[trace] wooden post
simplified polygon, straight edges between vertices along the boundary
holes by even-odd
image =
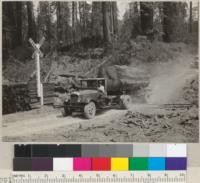
[[[44,42],[45,38],[44,37],[40,40],[39,44],[34,43],[34,42],[30,37],[29,41],[35,50],[32,56],[33,59],[35,56],[36,64],[36,73],[37,87],[36,85],[37,89],[37,96],[40,97],[40,102],[42,106],[44,102],[43,99],[43,85],[41,83],[40,67],[40,56],[43,57],[43,53],[41,52],[40,48]]]
[[[37,91],[38,97],[41,97],[41,86],[40,71],[40,57],[39,59],[40,55],[39,52],[37,52],[35,53],[36,61],[36,65],[37,77],[36,75],[37,81]],[[40,47],[38,46],[40,45],[36,44],[37,47]]]
[[[43,88],[43,84],[41,83],[40,87],[41,91],[40,92],[41,96],[40,100],[41,99],[40,101],[42,106],[43,104],[44,106],[44,101]]]

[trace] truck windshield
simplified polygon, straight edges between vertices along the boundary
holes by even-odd
[[[92,88],[96,89],[98,86],[98,84],[96,80],[82,80],[81,83],[81,87],[84,88]]]

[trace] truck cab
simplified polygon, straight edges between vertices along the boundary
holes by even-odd
[[[97,90],[96,89],[98,90],[100,82],[102,86],[103,85],[105,92],[106,94],[107,92],[107,83],[105,78],[89,78],[87,79],[80,79],[80,84],[82,89],[93,89]]]
[[[86,79],[80,79],[80,87],[75,90],[71,92],[69,99],[64,102],[64,115],[69,115],[74,111],[79,111],[84,112],[85,117],[89,119],[94,117],[98,108],[102,108],[108,104],[106,103],[104,103],[108,101],[107,94],[107,88],[106,79],[104,78],[88,78]],[[104,92],[100,91],[99,89],[100,83],[104,88]]]

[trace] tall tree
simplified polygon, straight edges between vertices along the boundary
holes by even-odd
[[[118,17],[117,13],[118,11],[117,6],[117,2],[115,1],[116,2],[111,2],[111,4],[112,14],[111,14],[113,21],[112,20],[113,24],[113,34],[116,35],[118,34]]]
[[[31,38],[35,41],[37,41],[36,30],[36,26],[34,14],[33,9],[33,2],[29,1],[27,1],[27,7],[28,23],[28,38]]]
[[[86,2],[84,2],[84,7],[83,11],[84,19],[84,23],[85,37],[87,38],[91,37],[91,14],[90,9],[91,11],[91,5]]]
[[[163,2],[163,30],[164,34],[163,37],[163,41],[168,42],[175,41],[176,37],[176,35],[174,38],[174,34],[177,34],[178,31],[181,31],[178,33],[180,36],[180,32],[183,31],[184,17],[185,19],[186,12],[185,8],[186,4],[185,3],[171,2]]]
[[[51,21],[51,2],[45,1],[41,1],[39,2],[39,6],[38,19],[37,17],[38,21],[38,29],[40,33],[39,34],[39,39],[44,36],[45,36],[47,41],[50,41],[52,39],[51,26],[52,28]]]
[[[193,22],[192,17],[192,1],[190,1],[190,13],[189,26],[189,31],[191,34],[192,30],[192,20]]]
[[[73,43],[72,26],[72,15],[71,17],[72,11],[72,2],[56,2],[55,7],[56,5],[56,20],[57,40],[57,44],[71,45]]]
[[[170,35],[172,32],[172,23],[170,17],[171,19],[171,2],[163,2],[163,15],[164,13],[163,22],[163,32],[164,30],[163,39],[165,42],[169,42],[171,41],[170,36]]]
[[[100,45],[103,39],[102,24],[102,17],[103,19],[102,12],[102,2],[93,1],[92,4],[91,21],[91,34],[93,42],[93,46],[95,46]]]
[[[57,10],[56,8],[57,22],[57,43],[59,46],[59,44],[61,40],[61,4],[60,6],[61,2],[56,2],[56,6]]]
[[[148,34],[149,31],[153,29],[153,10],[152,3],[148,2],[140,2],[140,6],[141,18],[141,30],[144,35]]]
[[[16,37],[16,40],[18,45],[22,45],[22,2],[15,2],[16,4],[16,35],[15,33]]]
[[[103,31],[104,41],[107,43],[111,43],[111,32],[109,26],[110,26],[109,11],[109,2],[102,2],[102,6],[103,22]]]
[[[132,4],[133,8],[132,6],[133,10],[132,23],[133,24],[132,37],[134,38],[141,33],[141,22],[139,8],[138,9],[139,5],[139,2],[133,2],[133,6]]]
[[[77,2],[73,1],[72,2],[72,30],[73,40],[73,44],[77,43],[76,42],[76,32],[77,18]]]
[[[12,36],[14,32],[13,33],[13,28],[10,29],[10,24],[14,25],[14,20],[13,9],[10,8],[14,8],[13,7],[12,3],[8,2],[3,2],[2,5],[2,37],[2,46],[3,60],[1,61],[5,62],[5,58],[8,58],[8,53],[10,48],[11,50],[14,46],[13,43]]]
[[[62,13],[62,20],[61,18],[62,26],[61,24],[62,29],[61,34],[62,32],[62,40],[67,44],[71,41],[70,30],[70,17],[71,17],[69,4],[71,3],[68,2],[62,2],[61,15]]]
[[[92,16],[91,14],[92,18],[92,36],[98,38],[98,37],[102,38],[102,2],[99,2],[95,1],[93,2],[92,3]]]
[[[4,40],[8,41],[7,42],[6,44],[8,48],[14,49],[16,47],[21,45],[22,43],[22,2],[4,2],[3,5],[3,34]],[[4,42],[5,44],[5,41]]]

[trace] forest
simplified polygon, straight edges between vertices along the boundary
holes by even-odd
[[[17,1],[19,2],[3,2],[3,63],[5,63],[11,53],[18,56],[22,62],[29,57],[28,47],[30,47],[28,40],[30,38],[37,42],[44,36],[46,40],[43,49],[47,54],[51,51],[66,51],[72,48],[83,48],[108,47],[122,43],[135,38],[139,35],[146,35],[150,41],[157,39],[167,42],[186,42],[197,43],[197,39],[193,38],[198,34],[198,8],[197,3],[175,2],[132,2],[128,3],[123,16],[119,18],[120,9],[117,1],[99,2],[92,2],[90,3],[81,1],[79,2],[74,1],[68,2],[55,2],[41,1],[37,3],[33,3],[32,1],[23,2]]]
[[[3,104],[3,129],[5,141],[67,141],[78,142],[82,141],[117,142],[199,142],[199,103],[198,99],[199,89],[199,59],[198,52],[199,2],[189,1],[159,1],[153,2],[131,1],[8,1],[2,3],[2,48],[3,58],[2,62]],[[65,101],[71,97],[72,76],[78,83],[80,78],[101,78],[105,79],[107,94],[120,98],[124,92],[124,86],[129,89],[130,107],[125,110],[117,109],[112,106],[107,110],[101,112],[97,111],[96,115],[92,120],[87,120],[77,111],[66,117],[61,116],[61,110]],[[37,60],[33,57],[34,49],[29,40],[31,38],[36,44],[44,40],[40,49],[44,56]],[[80,87],[76,90],[81,93]]]

